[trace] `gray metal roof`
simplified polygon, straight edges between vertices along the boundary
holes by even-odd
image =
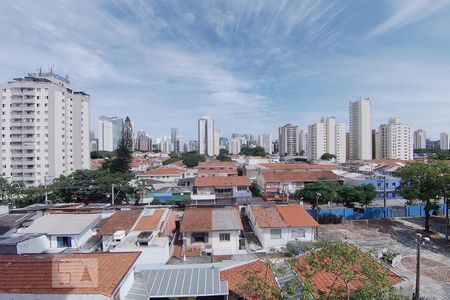
[[[126,299],[131,300],[145,300],[150,298],[167,297],[188,297],[211,296],[219,296],[228,295],[228,282],[220,280],[220,272],[218,268],[190,267],[182,267],[174,269],[166,269],[144,270],[137,274],[133,285]]]
[[[32,217],[33,217],[33,214],[20,214],[16,213],[18,214],[9,214],[1,215],[0,218],[0,235],[4,234],[10,230],[12,229],[21,227],[22,223],[28,220]]]
[[[0,245],[16,245],[21,242],[34,238],[44,235],[42,234],[11,234],[13,235],[8,235],[0,236]]]
[[[238,230],[242,229],[242,224],[240,219],[239,212],[236,208],[231,209],[227,208],[221,209],[214,209],[212,212],[212,230],[216,231],[227,230]]]
[[[100,214],[50,214],[39,218],[34,221],[31,226],[28,227],[21,230],[20,233],[41,233],[50,235],[67,234],[72,235],[76,235],[81,233],[90,227],[91,228],[100,220],[101,216]]]

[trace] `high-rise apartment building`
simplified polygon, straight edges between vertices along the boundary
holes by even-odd
[[[113,116],[100,116],[98,123],[98,147],[100,151],[113,151],[118,148],[122,136],[123,124],[124,124],[123,119]]]
[[[375,159],[379,159],[380,157],[380,144],[379,133],[378,129],[373,129],[372,132],[372,158]]]
[[[217,129],[215,129],[214,134],[214,155],[216,155],[216,156],[220,154],[220,146],[221,130]]]
[[[196,140],[190,140],[189,142],[188,151],[198,151],[196,152],[200,151],[198,149],[198,141]]]
[[[330,118],[323,118],[320,122],[312,124],[308,126],[308,149],[307,156],[309,161],[316,162],[320,160],[323,154],[328,153],[336,156],[336,162],[341,163],[346,162],[346,137],[345,124],[336,122],[335,118],[328,117]]]
[[[413,128],[409,124],[405,123],[399,118],[390,118],[388,124],[382,124],[379,128],[380,152],[380,158],[384,159],[388,159],[413,160]]]
[[[349,122],[350,126],[349,131],[349,140],[350,138],[349,147],[350,153],[349,157],[353,160],[368,160],[372,159],[372,117],[370,101],[367,99],[349,103]]]
[[[208,116],[203,116],[198,121],[198,141],[199,153],[209,156],[214,156],[214,122],[212,118]]]
[[[43,184],[61,175],[67,175],[78,169],[88,169],[90,165],[90,96],[83,92],[75,92],[69,86],[69,79],[58,75],[52,71],[46,72],[30,73],[23,78],[16,78],[6,84],[0,84],[1,116],[0,175],[17,183],[21,182],[28,186]]]
[[[291,156],[299,156],[299,146],[298,139],[299,135],[298,130],[298,126],[290,124],[286,124],[285,126],[279,128],[279,153],[280,157]]]
[[[444,132],[440,133],[440,149],[443,150],[449,150],[449,138],[448,133]]]
[[[139,130],[137,134],[136,141],[136,149],[140,151],[145,151],[143,152],[151,151],[152,147],[152,142],[150,136],[147,135],[144,130]]]
[[[173,148],[176,153],[179,153],[179,147],[177,147],[178,140],[179,136],[179,129],[177,128],[171,128],[171,136],[172,150]]]
[[[299,133],[299,149],[300,155],[306,155],[307,153],[307,130],[300,130]]]
[[[258,146],[262,147],[266,153],[271,154],[272,154],[272,137],[270,133],[263,133],[258,136]]]
[[[414,132],[414,150],[417,149],[425,149],[426,147],[426,133],[424,130],[420,129],[419,129]]]
[[[231,154],[235,155],[240,153],[242,146],[242,139],[240,138],[231,138],[229,141],[229,154]]]

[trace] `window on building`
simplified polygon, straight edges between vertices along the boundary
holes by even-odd
[[[270,231],[271,237],[271,239],[281,239],[282,237],[281,229],[271,229]]]
[[[220,241],[230,241],[230,233],[220,233],[219,236]]]
[[[292,238],[301,238],[305,237],[305,230],[303,229],[292,229],[291,234],[292,232]]]
[[[71,247],[71,238],[69,237],[57,237],[57,247],[60,248],[67,247]]]

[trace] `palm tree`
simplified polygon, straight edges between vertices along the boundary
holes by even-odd
[[[137,184],[136,191],[139,196],[138,203],[141,202],[142,204],[144,197],[144,196],[147,190],[147,186],[144,180],[142,179],[137,182]]]

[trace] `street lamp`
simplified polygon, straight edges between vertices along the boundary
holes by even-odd
[[[423,237],[423,235],[417,232],[416,237],[417,252],[416,263],[416,285],[415,289],[414,300],[420,300],[420,267],[421,247],[423,245],[425,245],[425,242],[429,242],[431,240],[427,237]]]
[[[48,204],[48,198],[47,183],[47,179],[49,179],[51,183],[52,178],[51,176],[45,175],[44,178],[45,195],[45,204]]]

